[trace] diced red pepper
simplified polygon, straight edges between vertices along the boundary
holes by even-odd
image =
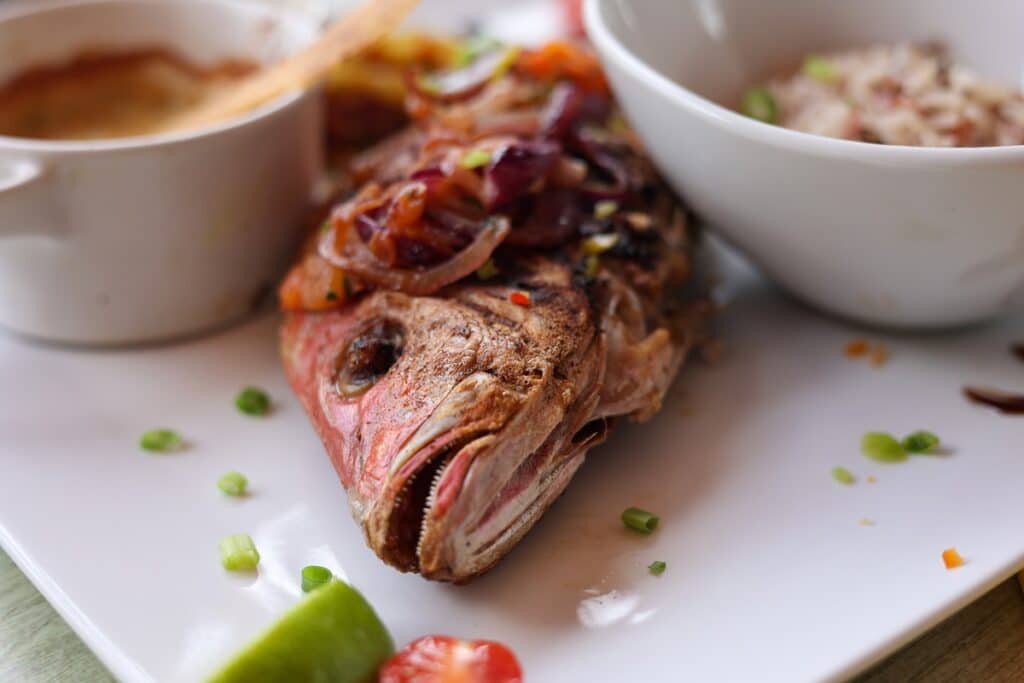
[[[530,295],[528,292],[520,291],[514,291],[509,296],[509,300],[513,303],[525,307],[529,307],[532,303]]]

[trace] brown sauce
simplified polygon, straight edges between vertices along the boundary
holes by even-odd
[[[87,52],[64,64],[34,67],[21,73],[0,87],[0,135],[34,139],[67,140],[122,138],[157,132],[163,122],[189,108],[202,99],[257,70],[258,66],[253,62],[231,59],[214,64],[199,66],[166,49],[153,48],[126,52]]]

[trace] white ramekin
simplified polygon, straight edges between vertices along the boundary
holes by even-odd
[[[322,168],[320,102],[315,93],[293,93],[235,120],[194,131],[98,141],[38,141],[0,136],[0,325],[42,339],[81,344],[119,344],[166,339],[210,329],[244,316],[273,285],[290,256]],[[158,46],[170,47],[197,64],[233,57],[269,63],[315,39],[316,25],[296,15],[237,0],[75,0],[69,2],[22,4],[0,16],[0,83],[33,64],[61,62],[90,49],[126,50]]]

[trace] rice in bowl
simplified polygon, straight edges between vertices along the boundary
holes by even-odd
[[[1024,144],[1024,95],[1018,90],[983,79],[965,67],[951,63],[943,49],[929,45],[872,46],[865,49],[808,57],[799,71],[746,92],[740,111],[763,121],[799,131],[836,138],[892,145],[943,147],[976,147]]]

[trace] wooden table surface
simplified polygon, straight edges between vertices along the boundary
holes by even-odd
[[[855,683],[907,683],[918,681],[933,683],[972,682],[1017,683],[1024,680],[1024,595],[1017,580],[1009,580],[857,679]],[[106,683],[113,680],[103,667],[0,549],[0,682],[37,683],[47,682]]]

